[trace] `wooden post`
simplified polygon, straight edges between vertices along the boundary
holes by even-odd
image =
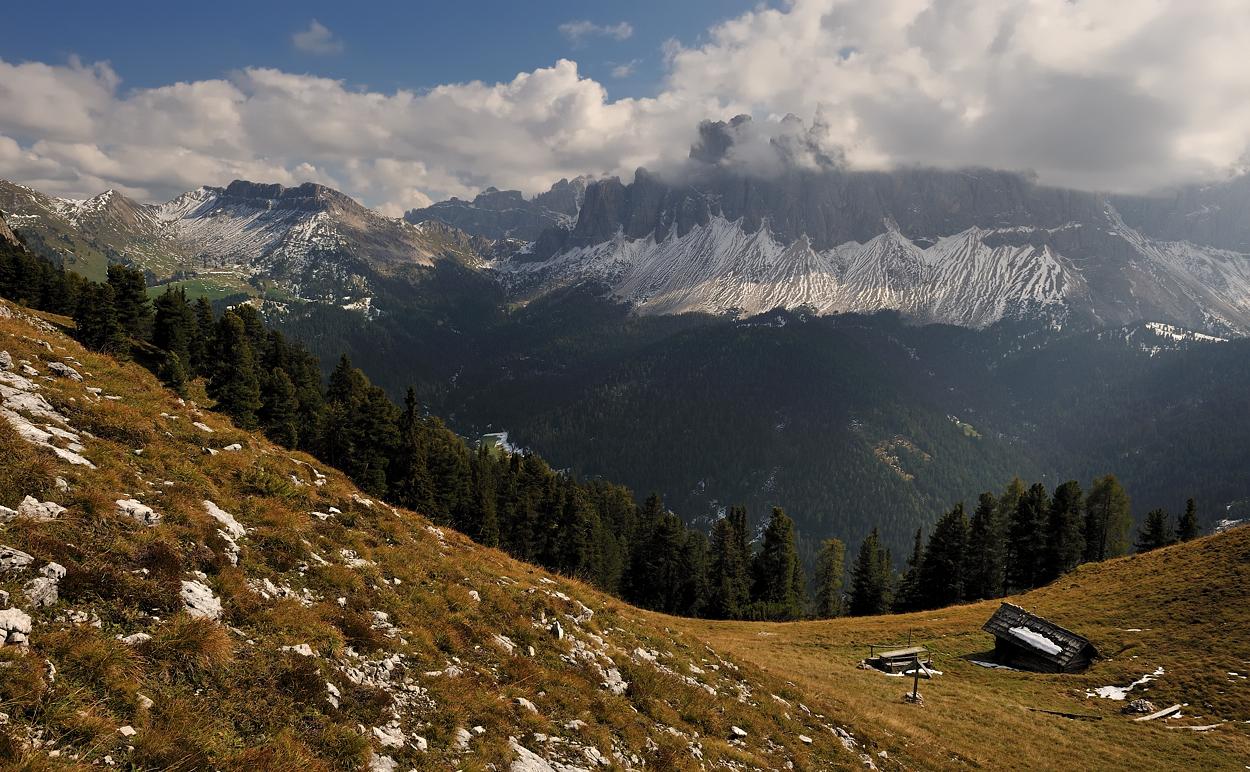
[[[914,670],[913,671],[914,678],[913,693],[913,701],[917,700],[918,692],[918,684],[920,668],[921,667],[919,657],[917,657]]]

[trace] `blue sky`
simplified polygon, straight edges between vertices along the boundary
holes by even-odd
[[[239,68],[262,67],[345,80],[350,86],[385,92],[480,80],[491,82],[511,80],[518,73],[548,67],[561,58],[577,60],[581,72],[607,86],[611,98],[655,96],[664,75],[662,46],[672,38],[689,45],[705,42],[710,26],[762,4],[751,0],[637,0],[627,3],[570,2],[563,0],[461,0],[433,2],[240,2],[225,0],[208,3],[135,2],[63,2],[42,0],[10,5],[0,57],[9,62],[35,61],[58,65],[78,56],[84,62],[108,61],[126,88],[160,87],[173,82],[220,78]],[[321,53],[297,48],[292,36],[308,30],[314,20],[329,32],[329,45],[320,46]],[[616,35],[589,32],[574,39],[559,27],[578,21],[615,29]],[[622,36],[621,22],[630,26],[629,36]]]
[[[900,164],[1030,170],[1044,183],[1094,190],[1145,191],[1167,184],[1221,179],[1250,167],[1250,80],[1243,63],[1250,46],[1250,19],[1243,0],[809,0],[594,3],[470,0],[458,2],[62,2],[42,0],[7,4],[0,44],[0,177],[58,196],[84,198],[111,188],[148,203],[164,201],[196,187],[241,179],[290,185],[313,181],[332,186],[391,216],[451,195],[470,197],[489,185],[533,195],[562,177],[616,175],[628,181],[639,166],[672,179],[688,174],[700,123],[748,115],[723,162],[755,175],[840,157],[853,169],[887,169]]]

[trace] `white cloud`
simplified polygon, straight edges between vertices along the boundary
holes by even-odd
[[[583,20],[563,24],[559,26],[560,32],[574,42],[581,42],[585,37],[593,35],[611,37],[617,40],[625,40],[633,35],[633,27],[624,21],[614,25],[597,25],[591,22]]]
[[[335,37],[331,31],[315,19],[311,20],[307,29],[292,34],[292,43],[296,48],[311,53],[322,55],[342,52],[344,47],[342,41]]]
[[[617,65],[612,70],[610,75],[614,78],[623,78],[628,77],[634,73],[637,67],[641,63],[642,59],[635,59],[627,63]]]
[[[1218,178],[1243,158],[1250,138],[1250,78],[1244,77],[1243,51],[1250,50],[1250,17],[1238,10],[1242,0],[1085,0],[1076,4],[1052,0],[796,0],[784,10],[757,10],[714,27],[700,47],[665,46],[668,75],[655,98],[610,100],[606,89],[565,60],[502,83],[448,84],[423,93],[360,91],[333,80],[266,69],[246,69],[223,79],[125,91],[109,65],[0,64],[0,176],[55,194],[82,197],[113,187],[145,200],[165,200],[191,188],[241,178],[292,185],[309,179],[330,184],[390,214],[450,195],[470,196],[489,185],[538,193],[560,177],[608,173],[630,178],[638,165],[672,175],[685,163],[700,120],[751,114],[751,125],[737,130],[734,158],[753,167],[772,158],[770,136],[799,161],[843,156],[855,168],[884,168],[895,164],[976,165],[1035,170],[1043,182],[1095,189],[1140,190],[1171,182]],[[782,120],[792,112],[807,124]]]

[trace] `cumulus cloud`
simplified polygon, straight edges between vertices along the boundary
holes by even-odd
[[[721,150],[707,158],[761,173],[777,160],[817,168],[886,168],[900,163],[1033,169],[1044,183],[1108,190],[1143,190],[1167,183],[1218,178],[1250,156],[1250,84],[1240,63],[1250,44],[1250,17],[1239,11],[1240,0],[1084,0],[1080,4],[1051,0],[796,0],[783,9],[757,9],[712,28],[701,46],[666,45],[667,76],[655,97],[611,100],[606,88],[564,60],[500,83],[449,84],[424,92],[381,93],[351,88],[339,81],[266,69],[245,69],[221,79],[126,91],[108,64],[0,63],[0,175],[57,195],[84,197],[112,187],[144,200],[164,200],[203,184],[224,184],[237,177],[291,185],[310,180],[332,185],[390,214],[450,195],[471,196],[488,185],[537,193],[557,179],[585,173],[630,176],[639,165],[670,175],[691,162],[690,149],[708,141]]]
[[[292,34],[292,44],[298,49],[311,53],[322,55],[342,52],[344,47],[342,41],[335,37],[331,31],[315,19],[311,20],[307,29]]]
[[[585,20],[566,23],[559,26],[559,31],[574,42],[581,42],[586,36],[604,36],[613,38],[617,40],[625,40],[633,35],[633,27],[624,21],[614,25],[598,25]]]

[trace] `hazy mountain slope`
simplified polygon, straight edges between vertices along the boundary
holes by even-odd
[[[1016,473],[1028,476],[1032,467],[1024,455],[992,437],[970,436],[894,370],[852,339],[814,319],[784,313],[737,323],[719,322],[676,333],[607,363],[575,371],[518,372],[491,382],[469,370],[459,386],[473,395],[456,394],[458,426],[474,420],[481,431],[487,419],[510,432],[510,441],[535,450],[556,467],[567,467],[576,475],[603,476],[642,492],[657,490],[668,506],[692,523],[706,526],[730,505],[748,505],[753,522],[766,519],[772,505],[781,505],[794,520],[810,558],[821,539],[836,537],[855,545],[877,524],[887,542],[900,549],[955,501],[1004,486]]]
[[[485,190],[470,202],[453,197],[425,208],[409,210],[403,217],[407,221],[416,224],[433,221],[470,233],[482,235],[492,240],[507,239],[534,240],[547,228],[553,225],[571,225],[575,220],[590,178],[578,177],[571,181],[563,179],[553,185],[550,190],[526,201],[519,190],[500,191],[492,187]]]
[[[0,504],[20,511],[3,510],[0,583],[15,607],[0,614],[9,644],[0,647],[0,701],[9,720],[0,728],[0,760],[18,769],[85,770],[104,764],[136,769],[323,770],[441,769],[475,764],[538,772],[594,767],[697,769],[705,763],[743,769],[846,769],[864,764],[853,735],[907,762],[907,751],[877,730],[848,723],[830,701],[816,700],[746,662],[720,656],[714,642],[670,633],[672,623],[439,530],[419,515],[364,499],[342,476],[301,454],[291,454],[173,397],[142,369],[87,352],[42,319],[0,303],[0,346],[39,375],[0,372],[6,414],[0,424]],[[83,381],[50,375],[54,361],[71,365]]]

